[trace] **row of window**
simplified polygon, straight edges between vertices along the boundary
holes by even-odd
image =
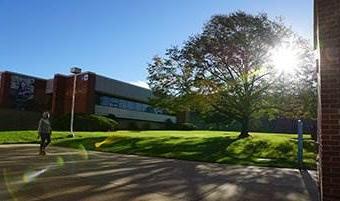
[[[98,96],[97,100],[97,104],[103,106],[117,108],[128,110],[143,112],[153,113],[158,114],[166,114],[166,112],[164,110],[156,108],[154,108],[151,106],[147,104],[142,103],[128,100],[118,98],[107,96],[101,95],[103,96]]]

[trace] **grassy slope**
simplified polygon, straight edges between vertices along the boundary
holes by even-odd
[[[296,161],[297,145],[296,135],[286,134],[278,134],[252,133],[252,138],[242,139],[237,138],[238,133],[234,132],[212,131],[144,131],[140,132],[126,131],[111,132],[113,133],[97,132],[78,132],[76,139],[66,138],[67,133],[59,132],[54,132],[53,137],[53,144],[60,146],[64,146],[77,148],[81,145],[90,150],[95,150],[118,153],[165,157],[189,160],[212,162],[234,164],[285,167],[296,167]],[[31,142],[36,142],[36,132],[19,131],[21,132],[0,132],[0,143]],[[305,135],[304,151],[305,163],[308,168],[315,168],[315,155],[312,141],[308,135]]]

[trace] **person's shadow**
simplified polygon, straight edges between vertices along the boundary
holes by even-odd
[[[300,169],[300,173],[309,195],[311,199],[311,201],[320,201],[319,196],[320,198],[319,189],[317,183],[318,182],[314,179],[313,178],[308,171],[309,170],[304,169]]]

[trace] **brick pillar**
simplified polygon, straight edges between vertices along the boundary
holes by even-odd
[[[61,115],[70,113],[71,109],[73,88],[73,76],[55,75],[53,85],[52,111],[53,115]],[[96,77],[94,73],[84,73],[77,76],[76,94],[75,105],[75,113],[84,113],[89,114],[94,113],[95,95],[95,79]]]
[[[93,73],[88,73],[87,89],[86,98],[87,102],[85,111],[87,112],[85,113],[93,114],[95,109],[95,89],[96,75]]]
[[[9,94],[10,86],[11,77],[10,73],[6,72],[2,72],[4,73],[1,73],[0,88],[0,107],[1,107],[5,108],[10,106]]]
[[[316,0],[315,11],[316,19],[316,33],[317,45],[320,53],[319,66],[319,117],[320,125],[321,125],[319,138],[320,142],[319,154],[320,156],[320,185],[322,201],[340,201],[340,0]]]
[[[65,93],[66,81],[66,77],[58,74],[54,76],[53,85],[52,105],[52,114],[57,116],[59,115],[63,115],[64,113],[64,105]]]
[[[77,76],[76,98],[75,103],[75,113],[84,113],[89,114],[94,113],[95,95],[95,74],[93,73],[84,73]],[[73,78],[69,78],[72,84],[68,87],[68,94],[72,95],[73,87],[72,89],[73,83]],[[66,106],[64,107],[71,108],[71,102]],[[71,100],[71,95],[70,98]]]

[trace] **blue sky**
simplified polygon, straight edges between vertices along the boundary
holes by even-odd
[[[162,55],[165,49],[175,45],[179,45],[190,36],[201,31],[202,26],[213,14],[226,14],[237,10],[241,10],[251,13],[265,12],[272,17],[282,16],[287,25],[292,27],[294,31],[306,38],[312,39],[313,27],[313,0],[307,0],[175,0],[0,0],[0,71],[7,70],[43,77],[52,77],[54,73],[68,73],[71,66],[79,66],[86,70],[124,81],[140,83],[146,80],[147,73],[146,68],[148,63],[154,55]]]

